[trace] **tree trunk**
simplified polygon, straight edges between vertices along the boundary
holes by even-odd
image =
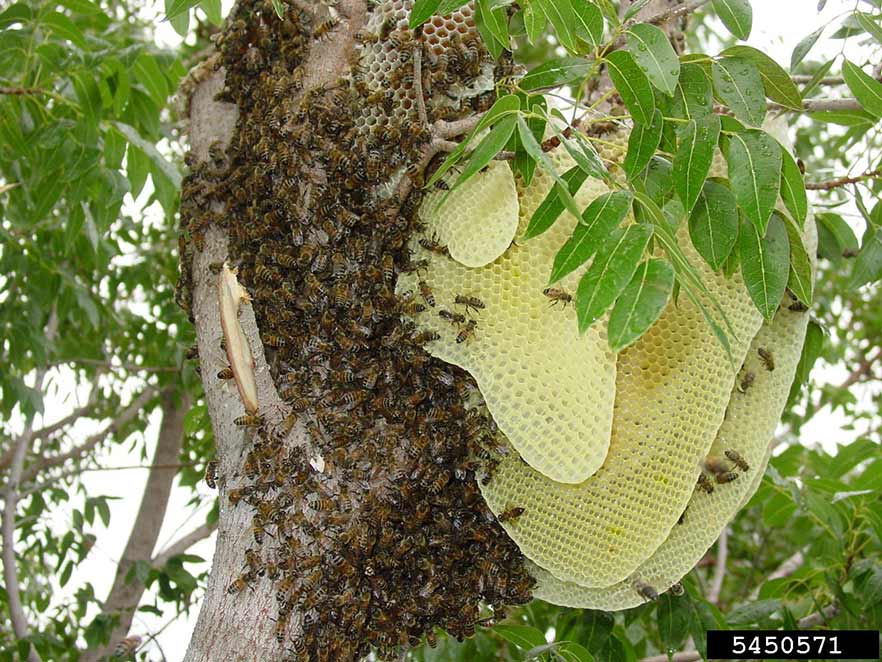
[[[470,5],[457,13],[457,25],[440,22],[415,35],[405,26],[409,0],[341,0],[332,4],[291,2],[280,20],[268,0],[241,0],[218,43],[220,53],[191,74],[182,94],[189,110],[193,168],[182,193],[181,283],[178,296],[196,326],[202,377],[217,446],[220,505],[217,547],[205,597],[185,660],[357,660],[373,647],[386,659],[443,629],[460,638],[473,634],[485,603],[500,618],[504,605],[528,602],[532,583],[519,552],[481,500],[476,481],[481,440],[492,434],[490,418],[478,410],[467,411],[462,398],[475,387],[467,373],[428,357],[400,316],[413,302],[394,293],[396,274],[415,267],[406,243],[415,231],[424,170],[442,142],[469,130],[475,116],[490,107],[494,79],[512,73],[511,62],[492,63],[477,37]],[[225,260],[234,266],[252,301],[221,320],[220,292],[236,291],[228,272],[217,273]],[[231,359],[235,384],[217,377]],[[249,405],[251,359],[258,407]],[[238,327],[247,344],[235,342]]]

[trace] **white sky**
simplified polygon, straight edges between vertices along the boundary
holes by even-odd
[[[137,511],[147,476],[146,470],[92,472],[85,475],[84,483],[89,493],[120,497],[111,503],[112,518],[110,530],[102,530],[100,524],[94,532],[98,537],[97,544],[59,595],[69,595],[84,580],[92,583],[99,598],[105,597],[113,580],[115,565],[121,554]],[[821,26],[833,23],[835,19],[854,8],[855,1],[830,0],[821,15],[816,12],[817,0],[754,0],[754,27],[749,44],[767,53],[787,67],[793,47],[806,35]],[[168,617],[161,619],[145,613],[137,614],[131,633],[146,636],[167,625],[154,643],[147,646],[153,660],[182,661],[198,611],[198,602],[193,611],[168,625]],[[195,516],[185,508],[191,491],[176,486],[170,500],[167,518],[160,537],[159,549],[202,522],[214,494],[202,484],[199,489],[206,497],[204,507]],[[859,436],[859,432],[843,429],[844,417],[824,411],[804,428],[801,441],[807,445],[819,444],[830,450],[837,443],[845,443]],[[123,466],[142,463],[138,453],[131,450],[137,445],[131,441],[115,445],[100,459],[101,466]],[[53,413],[53,420],[75,405],[70,397],[61,397],[70,381],[70,376],[59,375],[59,396],[47,401],[47,410]],[[180,41],[167,22],[157,27],[157,42],[171,45]],[[823,54],[831,56],[839,52],[841,42],[826,42],[822,39],[811,53],[815,58]],[[195,545],[189,552],[210,560],[213,554],[214,537]],[[146,435],[148,464],[155,448],[158,414],[154,416]],[[845,377],[845,370],[827,368],[814,376],[824,381],[839,382]],[[70,527],[68,512],[55,513],[55,522],[60,531]],[[191,572],[206,569],[205,565],[189,565]],[[848,53],[859,46],[852,41],[846,47]],[[142,604],[149,603],[153,596],[146,593]],[[226,11],[232,0],[224,0]],[[859,398],[868,396],[857,392]]]

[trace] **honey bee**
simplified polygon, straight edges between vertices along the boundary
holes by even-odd
[[[743,457],[736,450],[726,449],[725,452],[726,457],[730,460],[740,469],[746,473],[749,469],[749,465]]]
[[[525,511],[525,507],[512,507],[507,509],[503,512],[498,515],[497,518],[500,523],[508,522],[513,521],[520,517]]]
[[[238,426],[251,427],[256,427],[262,424],[263,420],[263,417],[255,414],[245,414],[234,419],[234,424]]]
[[[233,378],[234,374],[232,368],[227,367],[217,372],[217,378],[223,380],[228,380]]]
[[[632,586],[637,593],[646,601],[653,601],[659,598],[658,593],[651,585],[636,578],[632,583]]]
[[[335,18],[330,18],[318,24],[313,31],[313,39],[322,39],[340,22]]]
[[[423,280],[419,280],[418,285],[421,295],[426,303],[431,307],[435,307],[436,303],[434,295],[431,289],[427,283]]]
[[[484,302],[480,299],[476,297],[463,295],[456,295],[454,302],[457,305],[461,305],[465,306],[467,312],[473,310],[476,312],[485,308]]]
[[[440,310],[438,314],[440,318],[451,323],[452,324],[457,325],[464,324],[466,320],[465,316],[461,314],[452,312],[447,310]]]
[[[670,591],[673,596],[678,597],[684,595],[685,590],[681,583],[676,582],[670,586]]]
[[[284,641],[286,632],[288,627],[289,618],[287,614],[284,615],[280,613],[274,629],[274,636],[277,642],[281,643]]]
[[[205,481],[209,488],[216,489],[217,471],[218,463],[216,460],[212,460],[207,463],[204,476]]]
[[[573,299],[572,295],[560,288],[545,288],[542,293],[551,300],[551,306],[554,306],[558,303],[563,303],[564,309]]]
[[[738,473],[731,471],[714,474],[717,483],[721,484],[725,484],[733,481],[738,478]]]
[[[423,304],[411,301],[406,301],[402,303],[401,308],[402,313],[407,315],[411,315],[423,312],[427,309]]]
[[[469,320],[459,331],[456,337],[457,344],[461,344],[473,336],[477,323],[475,320]]]
[[[697,485],[702,490],[708,494],[712,494],[714,491],[714,486],[706,474],[703,472],[699,474]]]
[[[199,345],[196,344],[189,346],[185,353],[185,359],[189,360],[193,360],[198,358],[199,354],[198,353],[198,346]]]
[[[235,507],[247,494],[247,488],[236,488],[228,491],[228,499],[231,505]]]
[[[363,45],[365,45],[379,42],[379,35],[365,29],[357,31],[354,37],[356,41],[357,41]]]
[[[775,363],[774,358],[771,352],[764,348],[760,347],[757,351],[765,367],[769,371],[773,371],[775,368]]]
[[[751,387],[755,380],[755,374],[751,371],[746,371],[740,382],[738,386],[738,392],[745,393]]]
[[[234,594],[239,593],[248,587],[248,586],[253,579],[253,576],[249,571],[242,574],[230,584],[227,590],[227,594]]]
[[[264,345],[273,348],[279,348],[285,345],[285,340],[281,335],[270,333],[268,333],[262,336],[262,341]]]
[[[208,266],[209,270],[212,274],[217,275],[221,272],[224,262],[211,262]]]
[[[449,251],[447,247],[442,245],[435,239],[430,239],[425,237],[420,239],[418,243],[423,249],[436,254],[449,257]]]
[[[413,342],[416,344],[421,345],[440,339],[440,335],[436,332],[432,331],[424,331],[413,337]]]
[[[796,300],[796,301],[788,306],[788,310],[795,312],[803,313],[808,311],[808,307],[800,300]]]
[[[390,254],[385,254],[382,259],[382,268],[383,276],[386,281],[391,281],[394,277],[394,265],[393,258]]]
[[[252,549],[248,549],[245,553],[246,564],[252,573],[258,575],[263,575],[265,571],[262,560],[258,552]]]

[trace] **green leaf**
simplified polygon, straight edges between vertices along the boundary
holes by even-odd
[[[160,170],[164,176],[168,178],[176,188],[180,188],[182,179],[181,174],[177,167],[163,157],[152,143],[143,139],[135,128],[122,122],[114,122],[114,126],[126,137],[130,144],[138,148],[146,155],[156,168]],[[133,182],[132,189],[133,196],[138,195],[134,192],[136,187]]]
[[[564,210],[564,204],[558,194],[557,186],[553,186],[548,192],[542,202],[533,214],[522,239],[529,239],[539,235],[549,229]],[[580,166],[575,166],[563,174],[562,178],[566,183],[569,193],[574,196],[587,178],[587,174]]]
[[[819,253],[825,258],[836,261],[845,256],[856,256],[859,251],[859,243],[852,229],[844,219],[837,214],[827,212],[817,214],[815,218],[818,227],[819,241]],[[828,235],[832,241],[832,245],[828,248],[824,239]]]
[[[72,78],[72,82],[79,104],[84,116],[92,126],[97,126],[101,116],[102,103],[99,89],[92,76],[92,72],[88,71],[84,71]]]
[[[527,73],[519,82],[521,88],[526,91],[555,87],[587,76],[591,69],[591,64],[584,58],[568,56],[547,61]]]
[[[785,227],[787,232],[790,249],[789,255],[790,269],[787,287],[798,299],[808,306],[813,304],[813,279],[811,262],[798,227],[792,220],[785,218]]]
[[[51,11],[41,14],[40,19],[40,24],[48,27],[50,31],[69,41],[78,47],[85,50],[88,46],[86,39],[83,33],[69,17],[57,11]]]
[[[170,21],[184,13],[189,11],[190,8],[196,5],[198,0],[166,0],[165,5],[165,18]]]
[[[520,108],[520,100],[517,95],[511,94],[500,97],[481,119],[465,140],[460,143],[449,155],[428,181],[425,188],[428,188],[441,179],[452,166],[461,158],[469,144],[476,136],[493,123],[503,118],[518,112]]]
[[[804,227],[804,223],[808,212],[808,203],[804,180],[797,164],[788,150],[782,146],[782,168],[780,194],[787,209],[798,223],[800,228]]]
[[[524,9],[523,14],[524,21],[528,42],[534,45],[542,38],[547,24],[547,20],[544,13],[538,8],[534,2],[529,2]]]
[[[492,7],[490,0],[478,0],[475,4],[476,11],[475,15],[476,25],[480,28],[482,22],[495,40],[506,50],[510,50],[511,46],[508,25],[507,13],[505,7]]]
[[[856,288],[882,279],[882,228],[869,226],[863,238],[863,243],[855,261],[849,284],[849,288]]]
[[[630,180],[640,174],[648,164],[655,153],[661,139],[664,121],[661,110],[655,109],[651,123],[647,124],[635,121],[628,142],[628,148],[623,165],[624,170]]]
[[[882,84],[845,58],[843,65],[843,76],[848,87],[865,110],[878,118],[882,116]]]
[[[547,123],[546,117],[547,103],[545,97],[541,95],[529,96],[518,93],[519,96],[523,96],[522,105],[527,106],[533,114],[527,121],[529,127],[537,141],[543,138]],[[520,174],[523,179],[524,185],[529,186],[533,178],[537,163],[523,150],[518,133],[514,132],[507,148],[515,152],[515,157],[512,165],[516,173]]]
[[[580,217],[580,211],[573,197],[569,192],[567,182],[558,174],[551,161],[531,132],[523,117],[518,115],[516,119],[521,142],[529,155],[535,160],[555,179],[558,194],[567,209],[576,217]]]
[[[740,253],[743,278],[749,294],[757,308],[766,320],[772,319],[781,301],[788,281],[790,249],[784,222],[776,213],[770,218],[765,236],[761,235],[753,224],[742,224],[740,236]]]
[[[782,153],[780,146],[774,138],[759,130],[749,130],[744,132],[731,135],[726,142],[725,152],[731,184],[738,204],[759,233],[764,236],[767,223],[776,203],[780,188]]]
[[[836,60],[828,60],[816,69],[808,83],[807,82],[803,88],[802,93],[803,98],[807,98],[821,82],[825,76],[827,76],[835,61]]]
[[[844,126],[855,127],[861,126],[868,128],[872,126],[876,123],[878,118],[864,110],[843,110],[839,111],[831,111],[815,112],[809,113],[809,117],[814,120],[820,122],[836,124]]]
[[[549,284],[553,284],[579,267],[591,258],[626,216],[630,208],[633,197],[629,191],[617,191],[604,194],[595,199],[586,209],[581,220],[575,227],[571,236],[558,252],[553,263]]]
[[[681,67],[680,76],[672,104],[671,111],[674,117],[678,117],[686,119],[698,119],[713,114],[713,95],[711,83],[704,69],[701,65],[693,63],[684,63]]]
[[[803,38],[795,47],[791,55],[790,70],[795,71],[797,67],[803,60],[814,45],[818,40],[826,26],[825,25]]]
[[[732,609],[728,615],[728,622],[732,625],[748,625],[759,624],[780,609],[782,605],[781,600],[757,600],[759,601],[750,602]]]
[[[200,6],[205,13],[209,22],[216,26],[221,26],[223,22],[222,7],[221,0],[200,0]]]
[[[813,367],[823,348],[825,335],[822,327],[817,323],[810,320],[808,325],[805,341],[797,368],[795,378],[788,397],[788,404],[795,402],[808,378]]]
[[[524,650],[528,650],[547,644],[544,634],[536,628],[524,625],[518,625],[503,623],[494,627],[492,631],[517,647]]]
[[[633,26],[627,30],[627,43],[628,49],[640,67],[654,86],[669,96],[673,95],[680,73],[680,63],[667,35],[658,27],[650,24],[642,23]]]
[[[566,50],[572,53],[578,53],[578,47],[574,30],[576,26],[576,17],[570,0],[531,0],[537,4],[554,28],[559,41]]]
[[[766,101],[763,92],[763,85],[762,78],[757,67],[749,60],[742,57],[728,57],[714,62],[712,66],[714,84],[718,94],[723,101],[733,112],[738,119],[750,125],[760,126],[765,118],[766,110]]]
[[[467,164],[456,180],[451,190],[455,189],[491,162],[496,155],[503,149],[514,131],[519,116],[509,115],[498,122],[480,142],[473,152]]]
[[[276,14],[280,19],[284,18],[286,10],[286,6],[283,0],[272,0],[272,6]]]
[[[440,0],[415,0],[409,16],[409,28],[412,30],[421,25],[433,15],[435,14],[440,4]]]
[[[650,124],[654,115],[655,103],[651,85],[648,79],[629,52],[621,50],[607,54],[606,59],[610,76],[616,88],[635,121],[645,124]]]
[[[672,175],[675,189],[687,213],[691,211],[701,191],[710,169],[720,132],[720,121],[718,116],[710,115],[700,120],[689,120],[680,134],[680,144],[674,158]]]
[[[603,40],[604,23],[602,12],[591,2],[587,0],[578,0],[572,4],[576,20],[575,32],[578,36],[595,47],[600,46]]]
[[[576,642],[569,641],[559,642],[559,644],[555,650],[556,655],[564,660],[564,662],[593,662],[594,658],[588,650]]]
[[[673,596],[669,591],[659,597],[657,610],[658,630],[662,645],[665,649],[676,650],[681,646],[689,634],[692,624],[692,611],[690,607],[691,598],[687,595]]]
[[[645,188],[648,195],[659,205],[663,205],[666,197],[673,187],[672,167],[669,161],[660,156],[653,156],[645,171],[642,183]]]
[[[624,228],[620,228],[611,233],[598,251],[593,262],[582,277],[577,288],[575,305],[580,333],[584,333],[611,305],[630,281],[634,274],[653,234],[653,226],[645,224],[635,224]]]
[[[715,271],[722,267],[738,240],[739,217],[734,196],[728,188],[709,179],[704,185],[701,196],[689,217],[689,233],[693,244],[697,251]]]
[[[740,40],[747,40],[751,32],[752,24],[752,8],[749,0],[713,0],[713,8],[725,26],[733,36]]]
[[[611,313],[608,326],[608,335],[610,347],[614,352],[618,352],[638,340],[656,321],[664,309],[673,289],[675,273],[671,264],[667,260],[655,258],[641,263],[631,280],[617,300]]]
[[[160,107],[164,107],[167,98],[170,92],[166,79],[159,65],[154,57],[146,54],[142,54],[137,59],[134,66],[134,70],[138,81],[142,84],[156,104]]]
[[[856,11],[855,15],[861,27],[867,32],[874,37],[876,41],[882,44],[882,23],[879,15],[873,16],[864,12]]]
[[[766,54],[752,47],[744,45],[729,47],[720,54],[724,56],[742,57],[752,62],[759,70],[766,96],[770,99],[786,107],[796,110],[802,110],[802,96],[788,73],[773,59]]]
[[[577,139],[575,140],[561,136],[561,143],[580,168],[586,172],[589,177],[605,180],[609,179],[609,173],[593,146],[587,139],[582,139],[581,133],[576,132]]]

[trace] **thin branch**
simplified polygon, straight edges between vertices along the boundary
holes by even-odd
[[[58,487],[58,483],[67,478],[88,472],[117,471],[139,469],[176,469],[195,466],[200,463],[192,462],[187,463],[176,463],[157,465],[133,465],[106,467],[97,467],[85,468],[79,467],[67,470],[44,481],[33,485],[20,492],[22,498],[34,493],[44,491],[52,487]]]
[[[845,84],[844,78],[840,76],[829,76],[820,79],[819,84],[828,85],[841,85]],[[800,84],[809,83],[813,79],[813,75],[803,75],[797,74],[795,75],[791,75],[791,80],[795,83]],[[876,77],[876,80],[882,81],[882,77]]]
[[[416,99],[418,114],[421,126],[424,127],[428,125],[428,120],[424,96],[422,81],[422,46],[418,43],[414,48],[412,57],[413,61],[414,91]]]
[[[47,469],[64,464],[67,460],[79,458],[84,455],[112,434],[118,431],[136,417],[144,407],[157,393],[157,389],[151,386],[147,388],[136,398],[110,423],[102,430],[88,437],[85,442],[60,455],[42,459],[29,467],[22,476],[22,481],[30,481],[41,472]]]
[[[712,0],[691,0],[693,1],[683,3],[649,18],[638,21],[655,25],[659,25],[681,17],[685,15],[696,11]],[[639,20],[635,18],[625,26],[628,27]]]
[[[763,583],[776,579],[786,577],[790,575],[803,565],[804,561],[804,557],[802,551],[797,551],[780,564],[764,581]],[[751,593],[749,597],[752,600],[756,600],[759,594],[760,586],[759,583]]]
[[[73,358],[55,362],[50,365],[55,366],[74,364],[78,364],[102,367],[114,370],[126,370],[130,372],[165,373],[176,373],[180,371],[180,368],[176,366],[147,366],[135,364],[130,362],[116,363],[110,360],[83,358]]]
[[[189,533],[185,535],[151,560],[151,565],[155,568],[161,568],[173,557],[184,553],[196,543],[210,536],[217,529],[217,523],[206,523],[201,525]]]
[[[46,439],[62,428],[73,423],[80,418],[88,414],[92,411],[100,393],[98,386],[98,380],[102,373],[99,372],[95,377],[85,404],[75,410],[67,416],[34,432],[34,439]],[[0,464],[1,469],[3,464]]]
[[[3,572],[9,611],[15,637],[20,640],[27,639],[31,633],[20,597],[20,589],[14,543],[16,512],[19,495],[18,491],[23,475],[25,457],[33,440],[33,417],[31,417],[21,435],[13,443],[14,452],[4,495],[4,508],[2,516],[2,549]],[[54,306],[47,322],[46,336],[50,344],[55,338],[58,321]],[[41,391],[48,369],[44,367],[37,371],[33,387],[34,391]],[[28,655],[28,662],[40,662],[41,658],[34,648],[30,647]]]
[[[722,531],[717,544],[717,550],[715,566],[711,584],[707,597],[708,601],[714,604],[718,604],[723,584],[725,578],[728,553],[728,527],[725,527]]]
[[[11,95],[15,96],[36,95],[42,95],[47,92],[39,88],[28,88],[12,87],[0,86],[0,95]]]
[[[872,357],[866,357],[860,361],[857,368],[839,386],[840,389],[846,389],[856,383],[869,374],[875,362],[882,358],[882,347],[879,347]]]
[[[838,99],[829,99],[822,98],[818,99],[804,99],[802,112],[859,111],[864,109],[857,100],[852,98]],[[777,110],[787,112],[801,112],[781,105],[776,103],[771,102],[767,105],[769,110]]]
[[[862,174],[850,177],[844,177],[823,182],[813,183],[807,183],[804,187],[808,190],[828,190],[860,182],[869,179],[877,179],[882,178],[882,167]]]

